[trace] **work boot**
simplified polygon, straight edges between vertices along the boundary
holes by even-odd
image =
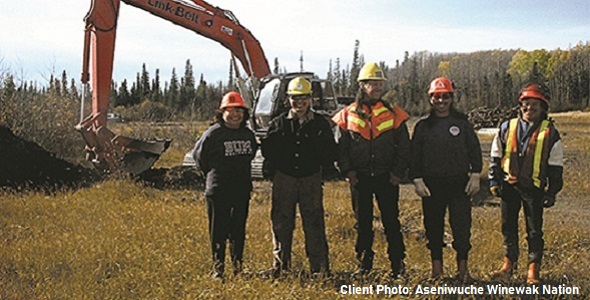
[[[358,277],[363,276],[369,274],[372,269],[373,265],[373,259],[374,255],[372,254],[368,254],[364,252],[359,256],[359,268],[351,275],[354,277]]]
[[[490,275],[493,278],[507,278],[512,276],[517,267],[517,265],[516,261],[512,261],[509,257],[504,257],[504,261],[502,266],[499,270],[491,272]]]
[[[443,262],[442,260],[438,260],[434,259],[436,260],[432,260],[432,269],[431,278],[434,279],[439,279],[443,274]]]
[[[456,277],[456,278],[460,280],[464,283],[472,283],[474,279],[470,276],[468,268],[468,262],[465,258],[464,260],[459,260],[457,264],[458,264],[458,273]]]
[[[240,260],[236,260],[232,262],[233,267],[234,275],[238,275],[242,273],[243,269],[242,261]]]
[[[406,270],[405,266],[405,262],[402,260],[398,260],[400,261],[392,262],[391,265],[391,271],[392,269],[390,276],[391,274],[392,279],[397,279],[405,276]]]
[[[225,278],[224,277],[224,264],[220,262],[215,262],[214,264],[214,268],[211,277],[212,279],[216,279],[216,280]]]
[[[526,284],[535,285],[539,284],[540,278],[540,263],[533,262],[528,265],[528,268]]]
[[[354,272],[352,274],[353,277],[361,277],[366,275],[369,274],[372,269],[372,266],[368,266],[363,264],[360,264],[358,269]]]

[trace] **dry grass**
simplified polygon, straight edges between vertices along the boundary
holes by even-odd
[[[428,286],[458,285],[451,278],[455,272],[454,254],[451,248],[445,249],[445,280],[433,282],[427,280],[431,268],[423,230],[420,202],[410,185],[402,185],[400,205],[407,251],[408,278],[394,281],[387,278],[388,264],[385,253],[386,244],[378,221],[374,248],[376,252],[375,272],[363,280],[350,280],[350,273],[355,270],[354,245],[356,235],[347,186],[345,182],[328,182],[325,187],[326,218],[331,265],[334,277],[316,281],[307,277],[308,266],[303,245],[304,239],[299,219],[294,239],[293,274],[278,280],[268,279],[264,273],[271,267],[270,198],[270,182],[256,181],[251,203],[245,253],[246,273],[239,277],[228,276],[224,282],[210,280],[211,259],[208,241],[206,207],[200,190],[159,190],[122,180],[109,180],[85,189],[58,192],[50,195],[36,193],[0,194],[0,299],[305,299],[330,298],[362,299],[362,295],[340,295],[340,285],[366,286],[379,284],[400,285],[413,288],[420,284]],[[590,259],[590,230],[586,200],[590,191],[588,171],[590,164],[587,135],[590,116],[554,115],[567,147],[567,156],[564,191],[559,195],[557,206],[546,211],[545,231],[546,241],[546,254],[541,274],[546,284],[578,286],[582,293],[574,299],[590,298],[590,271],[586,264]],[[523,262],[516,279],[506,282],[490,282],[486,275],[500,265],[502,254],[499,208],[491,206],[473,208],[472,250],[470,265],[478,286],[499,283],[520,286],[525,277]],[[526,261],[526,242],[522,238],[520,262]],[[447,296],[448,299],[478,299],[482,297]],[[546,299],[568,299],[568,297],[547,296]],[[179,147],[177,152],[182,154],[189,149]],[[194,137],[185,146],[191,148]],[[505,299],[499,296],[488,296],[493,299]],[[372,298],[385,298],[382,294]],[[410,298],[433,299],[415,296]]]

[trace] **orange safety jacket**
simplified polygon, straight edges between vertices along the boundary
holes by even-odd
[[[513,184],[519,183],[522,187],[529,188],[535,187],[542,189],[546,186],[546,173],[551,145],[549,145],[551,138],[555,131],[551,125],[550,120],[543,120],[531,135],[521,163],[519,165],[519,143],[517,135],[519,128],[519,119],[515,119],[510,120],[508,129],[506,132],[506,144],[501,164],[503,170],[506,175],[505,179],[508,183]]]
[[[371,140],[376,138],[381,134],[389,130],[398,128],[403,122],[409,119],[409,115],[400,108],[394,105],[392,111],[385,106],[381,100],[371,107],[363,103],[362,108],[369,117],[368,119],[364,119],[356,113],[357,103],[350,104],[347,108],[343,109],[334,116],[332,120],[342,129],[359,133],[364,139]]]

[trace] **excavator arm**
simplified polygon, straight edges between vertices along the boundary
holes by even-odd
[[[91,7],[85,18],[86,23],[84,44],[82,82],[86,84],[90,82],[92,89],[92,112],[76,126],[85,140],[88,157],[100,169],[111,171],[123,170],[136,175],[150,168],[170,144],[171,140],[142,141],[116,135],[107,128],[107,113],[109,105],[113,68],[117,23],[121,0],[91,0]],[[243,27],[231,12],[211,5],[202,0],[122,0],[127,4],[137,7],[201,35],[214,40],[230,50],[233,57],[237,58],[250,78],[258,79],[270,74],[270,69],[260,44],[250,31]]]

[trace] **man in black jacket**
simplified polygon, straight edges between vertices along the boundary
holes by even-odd
[[[354,102],[337,113],[332,119],[339,127],[341,134],[339,142],[339,156],[338,163],[341,171],[346,177],[350,185],[353,199],[353,208],[358,219],[358,234],[355,248],[359,262],[359,268],[353,275],[360,276],[368,274],[373,268],[374,252],[372,248],[374,237],[373,224],[374,196],[380,211],[388,245],[387,251],[391,266],[391,276],[396,278],[405,274],[405,247],[399,219],[399,185],[408,167],[410,142],[406,121],[410,116],[400,108],[385,101],[381,97],[384,92],[385,78],[383,72],[375,62],[364,64],[359,73],[358,79],[360,87]]]
[[[447,210],[453,238],[452,247],[456,251],[457,279],[467,283],[472,281],[468,268],[468,258],[471,247],[471,233],[472,213],[471,196],[479,191],[480,174],[482,167],[481,147],[476,133],[465,115],[454,108],[455,87],[451,81],[443,76],[432,80],[428,92],[431,109],[429,115],[419,120],[414,127],[411,149],[412,156],[409,174],[414,183],[416,192],[422,199],[423,217],[425,232],[432,262],[432,278],[440,278],[443,274],[443,251],[445,244],[443,240],[445,229],[445,217]]]
[[[329,272],[328,247],[325,230],[322,183],[322,169],[332,166],[336,156],[336,145],[329,122],[322,116],[310,110],[311,94],[311,83],[303,77],[298,77],[291,80],[288,86],[288,93],[291,109],[271,121],[267,135],[262,141],[262,153],[266,161],[265,166],[272,165],[274,172],[273,179],[271,216],[273,237],[273,251],[274,255],[273,276],[278,276],[281,271],[289,270],[291,262],[291,253],[296,207],[298,202],[306,241],[306,253],[309,259],[312,275],[327,276]]]

